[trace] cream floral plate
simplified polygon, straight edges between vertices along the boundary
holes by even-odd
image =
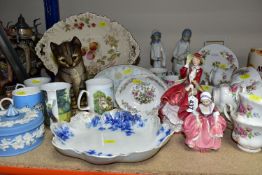
[[[239,67],[238,59],[237,58],[235,54],[228,48],[222,45],[216,44],[212,44],[204,47],[198,52],[204,55],[204,62],[202,66],[203,70],[203,73],[201,79],[202,80],[206,82],[210,81],[209,80],[209,76],[211,73],[212,69],[214,69],[217,67],[221,68],[225,70],[229,68],[233,65],[237,68]]]
[[[135,162],[144,160],[150,158],[159,151],[161,147],[165,145],[174,133],[174,126],[166,122],[161,124],[159,118],[156,116],[151,116],[132,114],[129,111],[116,110],[116,109],[105,113],[101,116],[93,113],[83,112],[79,113],[71,119],[70,123],[56,123],[51,125],[51,130],[54,135],[52,143],[57,150],[63,154],[74,157],[80,158],[94,164],[107,164],[117,162]]]
[[[88,73],[88,77],[90,78],[96,75],[100,71],[104,69],[113,65],[126,64],[133,64],[136,60],[140,52],[139,46],[131,35],[126,29],[116,22],[114,22],[107,18],[90,13],[84,13],[76,16],[72,16],[55,24],[52,28],[48,29],[44,34],[42,38],[38,43],[35,49],[37,54],[47,68],[55,74],[57,74],[58,68],[53,58],[53,55],[50,48],[50,43],[53,42],[59,44],[65,41],[70,41],[75,35],[79,38],[82,44],[82,53],[85,66]]]
[[[165,83],[159,78],[154,75],[138,75],[129,78],[123,81],[122,81],[117,90],[115,96],[116,101],[119,107],[125,110],[129,111],[133,113],[141,113],[152,114],[157,113],[158,108],[160,104],[160,99],[164,92],[166,91],[167,87]]]
[[[115,93],[118,87],[121,82],[122,81],[130,77],[137,75],[145,74],[148,75],[153,75],[153,73],[147,69],[138,66],[130,65],[117,65],[108,68],[98,73],[95,77],[96,78],[108,78],[113,80],[114,84],[114,91]]]

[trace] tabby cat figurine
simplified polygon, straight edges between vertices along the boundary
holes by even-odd
[[[86,72],[81,53],[81,47],[82,45],[80,40],[75,36],[74,36],[72,40],[63,42],[59,45],[52,42],[50,44],[51,50],[56,60],[58,67],[57,79],[73,84],[72,85],[75,98],[77,98],[79,93],[79,88],[85,87],[84,86],[84,82],[86,79]]]

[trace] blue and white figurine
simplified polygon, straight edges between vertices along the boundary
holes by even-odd
[[[190,39],[192,35],[192,31],[189,29],[184,29],[182,33],[182,37],[181,38],[177,43],[175,48],[173,52],[173,57],[172,61],[173,65],[172,66],[172,70],[175,75],[179,75],[179,72],[181,68],[185,65],[186,58],[187,56],[190,52]]]
[[[165,68],[166,66],[166,55],[163,47],[161,43],[161,32],[160,32],[156,30],[155,29],[152,33],[151,38],[151,50],[150,54],[151,60],[153,63],[153,67],[156,68]]]

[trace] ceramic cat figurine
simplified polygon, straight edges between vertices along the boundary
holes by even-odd
[[[58,67],[58,69],[57,78],[61,80],[72,84],[74,95],[77,99],[79,93],[79,89],[80,87],[84,87],[84,82],[86,79],[86,73],[81,53],[81,47],[82,45],[79,39],[75,36],[74,36],[72,40],[63,42],[59,45],[52,42],[50,44],[51,50],[57,63]]]

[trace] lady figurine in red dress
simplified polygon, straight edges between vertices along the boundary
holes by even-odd
[[[208,92],[203,92],[200,97],[201,99],[201,103],[197,109],[197,110],[193,112],[188,116],[186,118],[184,121],[183,126],[183,131],[186,137],[185,143],[191,148],[203,152],[207,151],[211,149],[216,150],[220,148],[221,144],[221,139],[223,136],[223,131],[225,130],[226,126],[226,122],[224,119],[217,110],[214,103],[212,102],[210,93]]]
[[[199,85],[201,78],[203,70],[200,66],[202,62],[202,55],[198,53],[194,53],[196,54],[186,56],[187,58],[186,65],[180,69],[180,77],[185,80],[179,84],[175,84],[164,93],[161,98],[161,106],[159,110],[159,116],[162,122],[164,118],[169,118],[170,122],[176,125],[176,130],[177,132],[181,131],[182,127],[183,121],[189,114],[197,108],[198,104],[199,94],[201,89]]]

